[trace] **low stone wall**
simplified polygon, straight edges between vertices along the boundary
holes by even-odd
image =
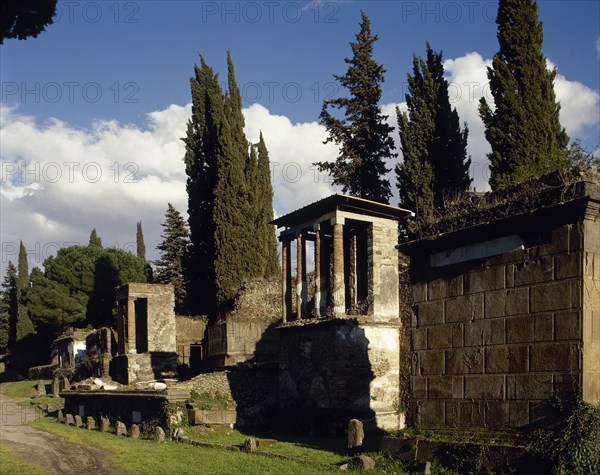
[[[34,380],[43,379],[52,379],[53,377],[54,371],[58,368],[58,364],[51,364],[47,365],[36,366],[29,368],[28,373],[28,379]]]
[[[152,352],[139,354],[131,353],[117,356],[112,359],[111,366],[111,377],[116,381],[122,384],[129,385],[137,382],[150,381],[164,379],[172,379],[177,377],[177,356],[175,352]]]

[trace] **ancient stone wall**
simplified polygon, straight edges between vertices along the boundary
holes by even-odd
[[[203,320],[194,319],[183,316],[176,316],[176,342],[178,362],[179,365],[186,365],[194,368],[198,366],[204,356],[205,349],[203,341],[204,340],[207,322]],[[193,352],[191,346],[199,348],[199,351]]]
[[[546,423],[549,416],[548,400],[555,395],[568,402],[581,390],[586,401],[597,403],[600,399],[600,219],[598,215],[598,187],[592,187],[585,195],[568,203],[553,203],[532,213],[508,218],[467,230],[459,230],[410,245],[415,307],[411,335],[413,355],[411,386],[413,401],[411,412],[415,425],[423,426],[525,428]]]
[[[279,395],[280,407],[289,414],[298,415],[301,425],[308,412],[324,424],[330,424],[330,428],[318,427],[309,429],[330,431],[337,423],[340,430],[346,426],[349,418],[358,418],[367,423],[370,429],[377,427],[389,430],[398,429],[400,424],[398,410],[399,386],[399,327],[360,323],[353,319],[334,319],[336,320],[308,321],[280,327],[281,350],[279,358]]]

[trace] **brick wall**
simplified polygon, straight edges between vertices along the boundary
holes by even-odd
[[[414,315],[411,332],[413,362],[411,376],[412,405],[411,412],[415,425],[423,426],[523,428],[541,424],[549,417],[547,402],[554,395],[569,401],[582,388],[585,400],[598,403],[600,392],[600,224],[596,201],[591,200],[586,204],[556,213],[544,212],[507,221],[506,226],[497,226],[495,235],[479,236],[474,231],[449,246],[448,239],[430,240],[426,252],[414,253],[411,267],[414,283]],[[468,252],[468,245],[509,235],[518,235],[524,247],[492,257],[464,261],[446,266],[432,267],[430,256],[441,251],[449,254],[460,246]]]

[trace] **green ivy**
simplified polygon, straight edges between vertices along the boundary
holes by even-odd
[[[573,407],[565,409],[560,402],[553,405],[563,413],[563,420],[554,428],[537,430],[532,433],[530,449],[543,461],[548,462],[550,473],[554,475],[577,475],[600,474],[600,406],[586,403],[578,399]]]

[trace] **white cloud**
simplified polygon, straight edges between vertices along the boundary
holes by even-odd
[[[184,145],[180,138],[184,136],[190,106],[171,105],[167,109],[148,113],[146,127],[138,127],[113,121],[97,121],[88,129],[80,129],[53,117],[41,124],[33,117],[20,114],[16,108],[3,107],[0,115],[2,154],[0,201],[1,211],[0,240],[2,244],[1,273],[9,260],[16,262],[19,240],[25,241],[31,265],[39,265],[61,245],[86,244],[92,228],[96,228],[105,245],[135,250],[135,222],[142,220],[149,259],[157,258],[155,247],[159,241],[167,202],[172,202],[184,215],[187,208],[186,179],[183,163]],[[287,117],[272,115],[262,106],[256,104],[245,110],[248,139],[256,143],[261,129],[271,157],[275,195],[274,208],[279,216],[334,192],[324,175],[318,174],[311,162],[334,159],[337,153],[336,146],[322,144],[327,135],[324,127],[316,123],[292,124]]]

